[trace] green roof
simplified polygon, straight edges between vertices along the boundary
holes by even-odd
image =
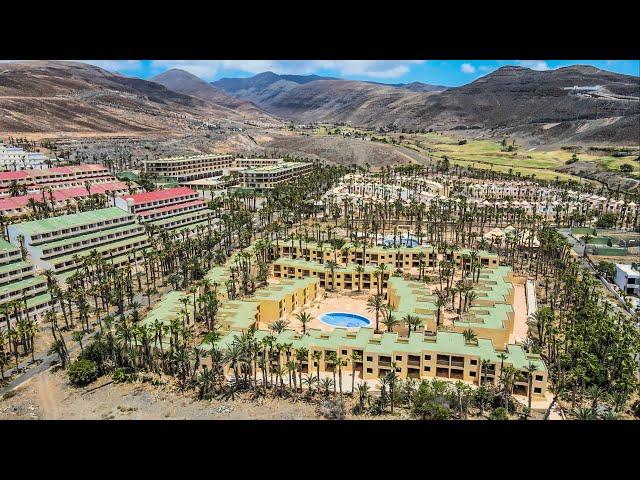
[[[101,254],[107,253],[120,247],[124,247],[129,246],[139,241],[148,241],[148,236],[145,234],[129,237],[128,237],[119,241],[106,244],[102,244],[97,246],[88,246],[81,250],[75,251],[69,254],[56,257],[50,257],[44,260],[46,262],[52,265],[55,264],[68,261],[76,256],[81,258],[89,255],[94,250]],[[108,256],[105,257],[108,261]]]
[[[69,238],[38,244],[37,248],[42,250],[59,247],[63,247],[67,245],[71,246],[75,243],[102,237],[106,235],[135,230],[136,229],[144,232],[139,224],[128,224],[119,227],[101,230],[99,231],[80,235]],[[85,248],[101,244],[100,243],[83,246],[81,248]],[[47,253],[47,256],[52,255],[59,254],[64,252]],[[113,241],[113,239],[105,239],[105,241]]]
[[[33,267],[33,266],[30,262],[20,261],[16,261],[18,262],[8,263],[1,266],[0,267],[0,274],[4,273],[8,273],[23,269],[23,268],[28,267]]]
[[[303,259],[293,259],[285,257],[281,257],[272,263],[282,266],[313,270],[323,270],[328,273],[330,270],[324,262],[320,263],[316,261],[307,261]],[[350,263],[347,265],[338,265],[334,270],[335,274],[342,273],[357,273],[358,264]],[[364,267],[363,273],[368,274],[375,274],[377,267],[370,265]],[[387,269],[386,273],[390,273]]]
[[[219,321],[228,324],[230,330],[245,330],[255,323],[259,308],[259,304],[255,302],[234,300],[224,302],[220,307],[218,311],[218,317]]]
[[[27,308],[31,308],[31,307],[43,305],[51,301],[51,295],[48,293],[42,293],[38,295],[31,298],[27,299],[26,304],[27,304]]]
[[[152,324],[157,320],[167,324],[173,319],[178,318],[179,312],[183,308],[183,304],[180,301],[188,295],[185,291],[170,291],[160,301],[156,303],[150,312],[144,318],[143,323],[148,325]]]
[[[20,234],[31,236],[46,233],[56,232],[60,230],[81,226],[93,223],[116,219],[131,216],[129,213],[117,207],[112,207],[108,208],[72,214],[20,223],[8,226],[11,229],[15,229]]]
[[[34,276],[29,278],[21,280],[17,282],[13,282],[6,285],[0,286],[0,296],[8,293],[12,293],[16,291],[21,291],[33,286],[43,284],[41,285],[46,286],[46,278],[39,276]]]
[[[315,277],[308,277],[301,279],[286,279],[277,284],[270,284],[265,288],[256,290],[253,297],[247,297],[246,300],[251,301],[258,301],[264,299],[274,301],[280,301],[285,295],[289,295],[295,293],[297,289],[306,287],[320,281]]]
[[[1,253],[10,252],[14,252],[19,251],[19,247],[16,246],[5,240],[4,238],[0,238],[0,251]]]
[[[461,333],[440,331],[435,335],[412,334],[409,338],[398,337],[397,333],[386,333],[379,335],[375,335],[373,329],[368,327],[363,327],[355,332],[342,328],[336,328],[331,333],[309,328],[307,336],[288,329],[276,335],[276,343],[291,343],[294,350],[299,348],[337,350],[342,347],[349,347],[363,350],[365,354],[370,353],[389,355],[403,353],[419,355],[423,352],[439,353],[453,355],[466,355],[488,360],[497,364],[501,362],[498,356],[501,352],[495,349],[490,339],[479,339],[477,344],[473,343],[467,343]],[[546,367],[543,361],[537,356],[528,356],[520,345],[508,345],[504,353],[508,356],[504,364],[511,364],[516,368],[523,369],[527,367],[529,363],[533,363],[539,371],[546,371]],[[237,336],[237,332],[230,332],[217,343],[223,348],[228,347]],[[272,332],[258,329],[255,334],[256,338],[260,340]],[[204,343],[201,348],[210,349],[210,345]]]

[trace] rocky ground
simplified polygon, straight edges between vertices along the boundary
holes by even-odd
[[[64,372],[60,371],[54,372],[48,371],[38,376],[0,401],[0,420],[53,419],[128,419],[132,420],[191,419],[239,420],[244,419],[286,420],[321,419],[315,405],[300,401],[295,402],[284,399],[266,399],[261,402],[242,397],[227,401],[198,401],[191,392],[182,394],[172,383],[156,386],[149,383],[107,384],[111,377],[103,377],[87,387],[77,388],[70,385]]]

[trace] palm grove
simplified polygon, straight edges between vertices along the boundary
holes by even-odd
[[[258,340],[254,328],[243,333],[226,349],[215,346],[220,337],[218,289],[225,289],[230,299],[251,295],[267,279],[271,250],[281,242],[327,244],[341,249],[347,241],[364,252],[378,233],[398,236],[401,225],[408,225],[420,241],[430,241],[441,254],[456,246],[469,247],[471,271],[463,282],[453,282],[455,264],[440,261],[430,274],[421,266],[418,280],[438,283],[438,307],[464,311],[473,300],[473,280],[480,269],[474,252],[482,248],[499,253],[501,261],[542,281],[542,305],[531,322],[525,350],[541,354],[549,368],[555,402],[569,403],[573,415],[579,418],[613,418],[628,409],[638,392],[636,356],[640,350],[640,341],[634,321],[609,306],[593,277],[571,258],[566,242],[544,217],[528,215],[518,208],[490,209],[467,205],[464,200],[435,201],[430,206],[388,198],[380,202],[337,203],[323,194],[346,173],[356,171],[355,167],[316,165],[312,174],[272,189],[257,208],[255,193],[230,192],[209,203],[219,221],[200,228],[195,236],[146,228],[152,245],[138,257],[132,254],[129,266],[117,268],[96,252],[82,259],[81,267],[61,286],[52,274],[46,275],[53,306],[43,319],[51,337],[50,351],[56,353],[75,384],[87,383],[102,375],[112,375],[115,381],[151,378],[153,373],[174,376],[182,389],[195,391],[200,398],[229,397],[246,391],[254,396],[275,395],[319,403],[335,419],[345,415],[345,396],[351,401],[353,414],[393,413],[400,408],[422,419],[466,418],[476,415],[505,419],[518,410],[511,396],[518,372],[505,367],[497,386],[483,385],[475,389],[462,382],[401,380],[393,369],[380,379],[381,392],[374,396],[366,383],[343,385],[342,374],[355,368],[356,358],[335,355],[327,360],[333,365],[333,377],[321,378],[319,371],[303,373],[302,360],[309,353],[275,341],[275,334],[288,326],[283,321],[273,323],[271,333]],[[13,362],[17,368],[20,355],[34,355],[35,320],[22,315],[20,301],[3,305],[7,327],[0,338],[0,364],[3,373]],[[186,292],[179,321],[143,323],[140,310],[167,287]],[[383,290],[370,299],[371,308],[390,332],[397,323],[384,299]],[[513,224],[516,231],[498,246],[486,241],[481,233],[492,226]],[[221,286],[203,279],[212,266],[228,264],[230,276]],[[431,172],[416,168],[399,170],[414,177],[427,176]],[[79,343],[78,360],[71,362],[69,341]],[[581,222],[560,212],[554,224]],[[391,171],[384,168],[377,178],[382,183],[388,181]],[[233,252],[253,244],[253,255],[243,251],[230,258]],[[537,237],[541,244],[535,253],[530,238]],[[224,374],[226,365],[234,372],[229,379]],[[410,328],[419,326],[411,319],[404,319]],[[10,314],[19,320],[10,324]],[[526,417],[531,410],[519,410]]]

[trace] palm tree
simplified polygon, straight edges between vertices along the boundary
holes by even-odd
[[[386,302],[381,294],[377,294],[369,298],[367,304],[367,312],[375,312],[375,318],[376,322],[375,333],[379,333],[379,321],[380,313],[386,309]]]
[[[393,332],[393,328],[401,323],[393,314],[393,307],[387,303],[386,309],[385,307],[382,323],[386,326],[387,332]]]
[[[530,361],[526,369],[527,370],[528,384],[528,408],[529,416],[531,411],[532,397],[532,385],[534,372],[537,370],[537,367],[531,362]]]
[[[311,322],[312,318],[310,314],[306,312],[302,312],[297,314],[296,315],[296,319],[302,324],[303,330],[303,334],[306,334],[306,328],[307,324]]]
[[[352,377],[351,394],[353,395],[354,391],[355,377],[356,365],[358,362],[362,362],[362,355],[357,351],[352,351],[350,358],[350,359],[352,366]]]
[[[330,290],[333,290],[335,286],[335,269],[337,268],[337,264],[334,260],[329,260],[325,263],[325,267],[329,269],[331,278],[331,286]]]
[[[407,337],[410,337],[410,334],[413,327],[414,332],[418,327],[423,325],[423,321],[416,315],[407,314],[403,319],[404,324],[407,326]]]

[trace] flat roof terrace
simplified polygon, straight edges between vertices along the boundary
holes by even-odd
[[[133,219],[132,215],[117,207],[110,207],[108,208],[95,210],[73,214],[26,222],[10,225],[8,229],[15,229],[20,234],[32,237],[35,235],[42,235],[47,233],[51,233],[78,227],[110,221],[116,219],[124,219],[129,218]]]
[[[282,162],[282,163],[249,168],[241,172],[244,174],[254,174],[277,173],[286,172],[291,170],[308,166],[313,165],[308,162]]]

